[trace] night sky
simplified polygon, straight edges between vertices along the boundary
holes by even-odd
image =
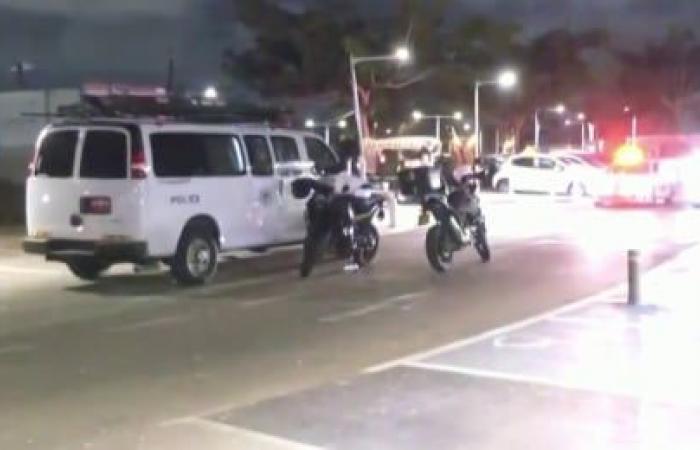
[[[37,87],[43,85],[75,85],[84,79],[105,79],[109,77],[139,82],[163,82],[169,52],[177,59],[179,79],[191,86],[203,85],[216,80],[221,50],[233,43],[240,48],[250,44],[249,32],[228,19],[235,1],[219,0],[0,0],[0,90],[13,87],[9,67],[17,58],[29,61],[37,66],[29,81]],[[483,14],[521,22],[527,35],[555,27],[582,28],[596,26],[605,27],[617,34],[618,41],[627,45],[633,45],[663,34],[669,24],[694,25],[700,15],[700,2],[696,0],[457,0],[456,12],[464,14]],[[367,15],[386,15],[392,11],[394,1],[356,0]],[[280,0],[293,9],[304,8],[311,0]]]

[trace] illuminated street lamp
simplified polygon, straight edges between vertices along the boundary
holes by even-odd
[[[352,115],[354,111],[350,110],[343,113],[343,114],[325,122],[317,123],[313,118],[307,118],[304,123],[304,127],[308,129],[313,129],[318,127],[323,128],[324,132],[324,139],[326,143],[330,145],[330,131],[332,127],[336,127],[340,129],[345,129],[347,126],[347,118]]]
[[[534,113],[535,131],[535,149],[539,152],[540,145],[540,141],[541,127],[539,117],[540,109],[536,108]],[[554,113],[559,115],[563,115],[566,111],[566,107],[563,103],[559,103],[553,107],[547,108],[545,111]]]
[[[400,46],[402,47],[397,48],[394,54],[394,58],[400,62],[402,63],[406,63],[410,61],[411,56],[410,52],[408,48],[404,46]]]
[[[464,131],[469,132],[472,128],[471,124],[467,122],[465,124],[464,122],[463,129]]]
[[[204,99],[211,101],[217,100],[219,96],[217,89],[213,86],[209,86],[204,89],[204,90],[202,94]]]
[[[476,80],[474,90],[474,125],[476,138],[475,157],[479,156],[481,152],[480,112],[479,90],[481,86],[494,85],[504,90],[512,89],[518,83],[518,76],[516,72],[512,70],[505,70],[500,72],[495,79],[486,81]]]
[[[581,151],[584,151],[586,147],[586,127],[587,123],[586,119],[587,117],[585,113],[581,112],[579,112],[576,117],[578,122],[580,123],[581,129]]]
[[[417,122],[418,122],[424,119],[435,119],[435,135],[438,140],[441,136],[440,137],[442,119],[453,120],[459,122],[463,120],[463,113],[460,111],[456,111],[451,115],[425,115],[419,110],[414,110],[412,113],[412,118]]]

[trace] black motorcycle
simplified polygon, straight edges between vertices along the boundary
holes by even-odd
[[[349,260],[357,267],[363,267],[370,263],[376,255],[379,244],[379,234],[372,222],[375,215],[382,219],[384,215],[383,206],[384,198],[376,194],[363,196],[347,192],[336,193],[334,189],[321,181],[309,178],[304,178],[293,181],[292,188],[294,196],[299,199],[309,197],[306,208],[307,235],[304,241],[302,261],[300,271],[301,277],[308,277],[316,263],[328,249],[333,249],[338,257]]]
[[[485,219],[481,210],[477,193],[478,178],[466,176],[462,179],[459,188],[448,194],[434,193],[425,195],[423,202],[423,211],[431,213],[437,223],[428,230],[426,237],[426,253],[431,266],[438,272],[445,272],[450,268],[455,252],[472,245],[475,249],[484,263],[490,261],[490,250],[487,239]]]

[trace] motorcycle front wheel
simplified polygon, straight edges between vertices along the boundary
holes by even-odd
[[[358,241],[353,256],[354,262],[360,267],[366,266],[375,258],[378,251],[379,241],[379,234],[376,228],[373,224],[369,223],[370,224],[363,225],[356,236]]]
[[[436,224],[429,229],[426,236],[426,254],[430,264],[434,270],[440,273],[446,272],[451,266],[454,252],[447,241],[449,238],[447,233],[443,233],[440,224]]]

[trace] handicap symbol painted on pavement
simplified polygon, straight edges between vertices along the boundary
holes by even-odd
[[[540,336],[527,336],[523,335],[517,336],[502,335],[494,338],[492,342],[494,347],[499,348],[530,349],[543,349],[551,346],[553,343],[552,339]]]

